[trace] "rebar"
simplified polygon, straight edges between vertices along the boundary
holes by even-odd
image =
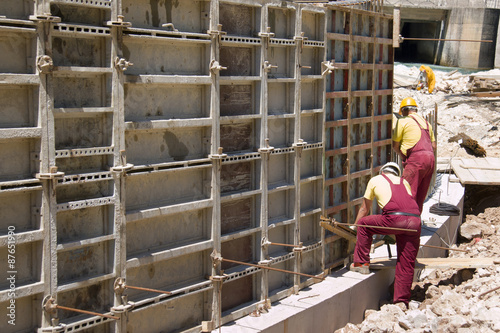
[[[112,319],[119,320],[120,318],[116,316],[114,316],[98,313],[90,311],[83,310],[67,307],[58,305],[54,305],[55,308],[62,310],[77,312],[85,314],[93,315],[107,318]]]

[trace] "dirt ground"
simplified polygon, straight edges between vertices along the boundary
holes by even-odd
[[[412,299],[408,309],[394,304],[383,305],[380,310],[366,310],[364,322],[356,325],[350,323],[334,333],[403,332],[425,333],[458,332],[500,332],[500,263],[487,268],[458,270],[452,269],[434,271],[414,283],[412,290]],[[450,138],[460,133],[465,133],[485,149],[487,157],[500,157],[500,132],[498,128],[500,121],[500,97],[481,98],[469,96],[469,74],[454,72],[450,69],[434,70],[437,82],[435,91],[431,94],[415,90],[410,87],[415,81],[418,74],[418,67],[399,64],[395,66],[394,112],[398,111],[401,100],[409,95],[415,99],[419,107],[419,112],[425,115],[438,106],[438,123],[437,136],[438,158],[457,157],[478,158],[471,155],[456,142],[449,142]],[[464,218],[459,234],[459,243],[452,246],[467,252],[449,251],[449,257],[483,258],[487,257],[500,258],[500,186],[489,186],[471,185],[465,187],[465,194],[463,212]],[[480,74],[487,76],[500,79],[500,70],[494,70]]]

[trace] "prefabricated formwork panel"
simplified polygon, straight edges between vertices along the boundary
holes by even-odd
[[[361,203],[366,186],[370,178],[377,173],[382,165],[391,160],[392,83],[393,60],[392,33],[392,17],[375,12],[360,11],[352,8],[339,8],[331,11],[327,25],[328,56],[331,66],[326,85],[326,138],[325,156],[326,160],[325,181],[325,213],[341,222],[354,223],[357,209]],[[340,251],[334,249],[343,241],[326,233],[329,242],[326,250],[327,258],[325,262],[335,266],[346,253],[347,247]]]
[[[3,272],[0,288],[1,315],[15,319],[16,326],[6,321],[0,323],[1,332],[196,332],[253,313],[318,281],[315,277],[345,257],[347,245],[335,235],[326,234],[319,226],[320,215],[352,217],[369,177],[390,157],[390,148],[392,80],[391,17],[347,7],[324,6],[278,1],[217,0],[205,1],[60,0],[6,1],[0,3],[0,82],[0,262],[12,270]]]

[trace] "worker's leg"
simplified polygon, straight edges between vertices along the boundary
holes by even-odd
[[[432,178],[435,166],[435,159],[433,153],[428,152],[419,154],[421,165],[419,169],[419,182],[417,188],[415,199],[418,205],[420,212],[422,212],[424,202],[427,196],[427,194]]]
[[[369,263],[370,261],[369,253],[371,248],[373,234],[380,233],[380,228],[378,231],[374,228],[358,227],[357,230],[357,239],[355,247],[353,259],[355,263]],[[358,221],[358,225],[370,225],[375,226],[382,225],[382,215],[370,215],[362,218]]]
[[[396,235],[397,249],[398,257],[396,266],[394,288],[394,295],[393,299],[394,303],[401,302],[408,304],[410,298],[412,282],[413,282],[414,270],[416,257],[418,253],[420,241],[420,232],[421,228],[420,223],[420,219],[413,217],[408,217],[408,229],[418,230],[418,232],[411,234],[409,233]]]

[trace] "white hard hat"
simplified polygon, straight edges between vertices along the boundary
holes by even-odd
[[[390,172],[394,174],[399,177],[401,176],[401,172],[400,168],[398,164],[394,162],[389,162],[385,164],[384,164],[380,170],[380,174],[383,172]]]

